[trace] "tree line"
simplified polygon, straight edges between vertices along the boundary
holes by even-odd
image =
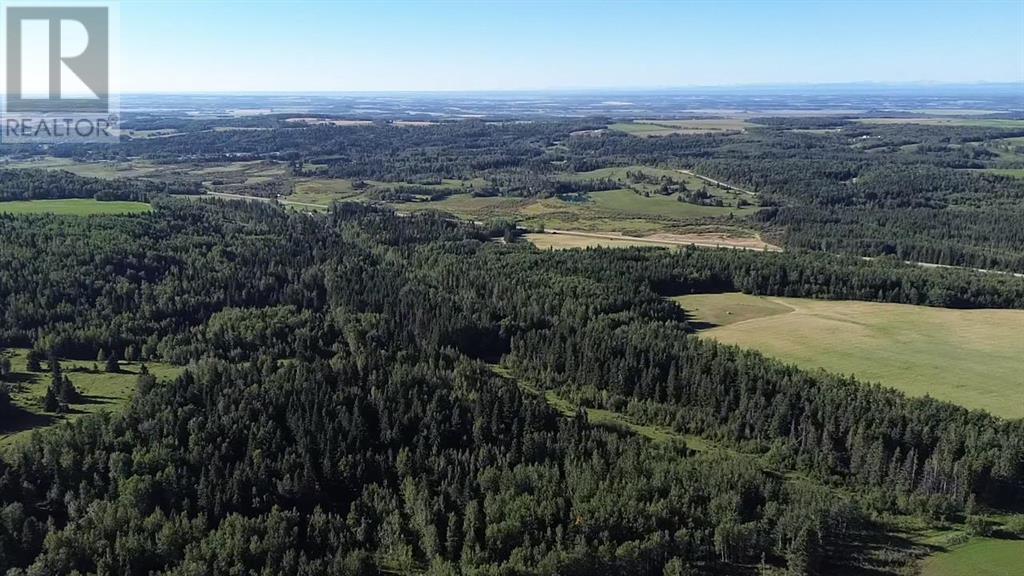
[[[161,382],[140,374],[135,396],[123,414],[87,416],[18,445],[0,466],[0,566],[14,574],[196,574],[259,571],[278,574],[372,574],[388,570],[456,574],[547,573],[702,574],[760,565],[798,575],[825,572],[843,559],[834,546],[869,528],[873,512],[910,512],[939,519],[981,508],[1020,508],[1024,460],[1022,424],[830,375],[804,372],[754,354],[692,337],[684,312],[663,296],[688,292],[740,289],[755,293],[964,306],[1024,307],[1024,280],[819,254],[765,254],[697,249],[540,252],[524,244],[491,241],[504,227],[477,227],[430,215],[404,216],[359,205],[337,205],[326,215],[293,214],[266,203],[156,199],[151,214],[80,219],[54,216],[0,217],[0,345],[30,347],[42,358],[127,355],[191,365],[178,380]],[[586,412],[564,417],[531,390],[553,390],[580,406],[615,410],[643,423],[718,440],[758,458],[697,453],[682,444],[661,444],[589,421]],[[797,471],[813,481],[793,483],[777,471]],[[509,369],[512,380],[492,371],[494,362]]]

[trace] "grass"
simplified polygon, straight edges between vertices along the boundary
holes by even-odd
[[[684,133],[681,130],[670,127],[644,123],[615,123],[608,126],[609,129],[626,133],[632,135],[643,137],[657,136],[661,136]]]
[[[641,236],[664,232],[677,233],[701,223],[705,218],[733,215],[738,218],[755,212],[758,207],[709,207],[680,202],[671,197],[655,195],[645,197],[626,189],[591,193],[590,198],[580,201],[569,201],[558,198],[528,199],[505,197],[475,197],[469,194],[454,194],[442,200],[430,202],[410,202],[392,205],[399,212],[411,212],[423,210],[436,210],[450,213],[463,219],[480,221],[495,218],[510,218],[532,228],[617,233]],[[738,228],[743,221],[737,220],[735,224]]]
[[[88,215],[135,214],[148,212],[152,210],[148,203],[120,201],[99,201],[92,199],[60,199],[58,200],[37,200],[0,202],[0,213],[20,215],[21,214],[50,214],[83,216]]]
[[[703,133],[725,131],[742,131],[755,125],[739,118],[706,118],[702,119],[668,120],[638,120],[639,123],[646,123],[673,128],[690,133]]]
[[[525,235],[525,239],[541,249],[553,249],[558,250],[578,248],[602,247],[613,248],[644,247],[668,247],[668,245],[634,240],[622,240],[607,238],[586,237],[561,234],[532,233]]]
[[[622,190],[591,193],[590,198],[597,200],[601,194],[629,192],[641,192],[633,195],[638,198],[631,198],[626,209],[646,203],[636,203],[637,199],[653,199],[655,203],[671,200],[689,208],[686,217],[696,214],[701,216],[727,214],[731,212],[742,214],[756,211],[758,200],[755,196],[713,184],[694,175],[678,170],[635,165],[623,167],[611,167],[567,175],[563,179],[567,181],[587,181],[610,180],[622,185]],[[684,184],[688,190],[706,189],[712,196],[721,199],[725,206],[721,207],[705,206],[679,202],[677,194],[665,195],[659,194],[660,181],[666,179],[675,184]],[[638,182],[631,179],[629,173],[642,173],[658,183]],[[752,205],[742,208],[736,208],[739,198]],[[614,206],[616,210],[624,206]]]
[[[663,120],[637,120],[633,122],[623,122],[609,125],[609,129],[623,132],[641,137],[662,136],[677,134],[701,134],[730,131],[743,131],[754,125],[741,119],[735,118],[714,118],[712,119]]]
[[[755,205],[758,198],[709,184],[676,170],[641,166],[627,166],[564,175],[563,179],[576,181],[610,178],[622,183],[624,189],[595,193],[580,203],[554,198],[475,197],[469,192],[489,186],[486,179],[447,180],[425,186],[451,195],[438,201],[405,202],[389,204],[401,213],[436,209],[467,220],[514,219],[528,226],[572,230],[619,233],[640,236],[658,233],[687,231],[707,218],[742,217],[757,211],[757,206],[735,207],[740,196]],[[68,170],[77,174],[104,178],[141,177],[156,180],[192,181],[200,184],[209,192],[250,196],[257,185],[264,196],[278,195],[294,209],[307,210],[339,200],[373,202],[380,192],[397,187],[403,183],[368,181],[364,190],[354,190],[351,180],[291,176],[283,163],[271,161],[248,161],[209,163],[157,164],[135,160],[124,162],[78,162],[65,158],[44,157],[27,161],[5,163],[6,167]],[[722,199],[726,207],[704,206],[676,201],[676,195],[662,196],[656,193],[658,185],[629,181],[626,171],[641,171],[659,178],[666,176],[692,190],[706,186],[711,194]],[[108,202],[106,208],[119,212],[128,207]],[[309,164],[306,170],[315,173],[319,166]],[[648,196],[630,191],[627,187],[647,192]]]
[[[0,449],[25,439],[34,431],[76,419],[85,414],[119,410],[127,403],[135,389],[136,381],[140,368],[139,363],[121,362],[121,373],[105,373],[96,362],[64,359],[60,360],[63,373],[67,375],[83,397],[82,403],[71,405],[71,412],[67,414],[46,413],[41,406],[50,382],[50,373],[44,362],[44,371],[39,373],[28,372],[25,368],[27,349],[14,349],[3,352],[11,358],[13,372],[11,380],[16,384],[11,394],[12,403],[18,410],[14,417],[10,418],[0,426]],[[146,368],[159,380],[175,378],[183,368],[157,362],[146,362]]]
[[[709,326],[725,326],[757,318],[762,318],[792,312],[792,308],[766,298],[752,297],[744,294],[734,293],[732,294],[699,294],[686,296],[674,299],[685,308],[690,318]]]
[[[634,186],[639,189],[654,192],[659,186],[641,183],[631,183],[628,173],[641,172],[648,176],[655,178],[668,178],[677,182],[681,182],[691,189],[698,189],[707,183],[692,175],[678,170],[637,165],[622,167],[610,167],[598,169],[591,171],[568,174],[563,179],[569,181],[591,181],[609,179]],[[729,193],[729,191],[720,191],[709,185],[713,192],[720,192]]]
[[[660,444],[684,445],[689,449],[699,452],[705,452],[713,450],[727,450],[703,438],[687,434],[681,434],[665,427],[640,424],[634,422],[624,415],[614,411],[584,407],[588,423],[594,426],[599,426],[641,436]],[[546,403],[564,417],[575,417],[579,407],[561,396],[554,390],[543,391],[515,377],[506,366],[495,364],[490,367],[496,375],[513,382],[527,393],[536,396],[542,396]]]
[[[1008,176],[1015,178],[1019,178],[1024,179],[1024,169],[1002,169],[995,168],[991,169],[985,169],[982,171],[994,174]]]
[[[588,423],[595,426],[600,426],[643,437],[657,444],[683,446],[696,452],[725,452],[735,456],[736,452],[722,447],[699,436],[688,434],[681,434],[666,427],[649,425],[636,423],[621,413],[602,409],[585,408]]]
[[[1024,418],[1024,396],[1021,392],[1020,363],[1024,353],[1024,341],[1020,330],[1024,323],[1024,310],[955,310],[904,305],[845,301],[825,301],[726,294],[685,296],[674,299],[685,309],[691,309],[696,326],[713,326],[701,333],[724,343],[753,349],[808,369],[822,368],[832,372],[856,375],[860,380],[877,382],[915,396],[928,396],[1008,418]],[[780,306],[792,309],[780,311]]]
[[[352,188],[352,181],[340,179],[307,179],[295,181],[293,193],[287,197],[287,200],[306,203],[329,205],[333,201],[354,199],[360,196],[361,192]]]
[[[580,200],[557,198],[521,201],[518,205],[509,205],[504,215],[520,219],[525,224],[532,227],[595,232],[615,232],[637,236],[641,236],[662,232],[678,232],[680,227],[689,227],[707,218],[744,217],[759,210],[755,204],[738,209],[736,205],[741,196],[745,201],[756,204],[757,199],[747,194],[709,184],[692,175],[676,170],[635,165],[631,166],[605,168],[587,172],[564,175],[563,180],[572,182],[611,180],[622,185],[621,189],[593,192]],[[627,175],[631,172],[642,172],[656,180],[666,178],[677,184],[682,182],[690,191],[707,187],[711,195],[721,198],[725,206],[705,206],[678,201],[678,194],[662,195],[658,193],[659,184],[634,181]]]
[[[938,126],[965,126],[999,128],[1024,128],[1024,120],[971,118],[946,118],[924,117],[917,117],[913,118],[869,118],[859,119],[858,122],[869,124],[914,124]]]
[[[918,517],[901,515],[878,518],[883,532],[850,533],[842,547],[847,547],[849,565],[830,566],[830,574],[884,574],[907,573],[920,559],[924,558],[922,576],[989,576],[1020,573],[1012,571],[1024,551],[1024,540],[999,540],[972,538],[966,536],[962,526],[945,525],[937,526]],[[774,474],[781,474],[788,484],[823,485],[816,480],[798,472],[774,469],[760,456],[735,449],[692,434],[681,434],[669,428],[639,423],[619,412],[584,407],[588,424],[642,437],[655,444],[673,447],[685,447],[693,452],[748,460]],[[539,397],[564,417],[574,417],[578,412],[578,406],[560,395],[557,390],[544,390],[517,378],[507,366],[492,363],[491,368],[496,375],[518,386],[527,393]],[[770,303],[766,306],[739,301],[739,306],[758,307],[767,314],[777,313],[778,308]],[[1005,523],[1006,517],[989,516],[996,525]],[[985,571],[971,571],[977,565],[987,566]],[[966,544],[950,545],[966,537]],[[691,299],[696,303],[698,295]]]
[[[373,201],[376,192],[391,190],[405,185],[421,187],[463,197],[461,202],[457,199],[448,203],[449,198],[432,202],[407,202],[393,203],[394,207],[401,211],[408,211],[426,209],[435,209],[454,212],[458,210],[467,214],[475,212],[483,208],[486,202],[464,202],[468,199],[475,200],[468,192],[474,189],[482,189],[487,185],[487,181],[481,178],[466,180],[444,180],[435,184],[416,184],[396,182],[366,181],[363,189],[355,189],[351,180],[335,179],[302,178],[294,181],[293,192],[281,200],[326,206],[335,201]]]
[[[1003,540],[980,538],[949,551],[937,554],[925,560],[921,566],[921,576],[1004,576],[1024,574],[1024,540]]]
[[[116,162],[79,162],[72,159],[51,157],[41,157],[36,159],[3,163],[2,167],[15,169],[29,168],[53,170],[65,170],[81,176],[109,179],[125,177],[139,177],[148,176],[168,169],[167,167],[144,161]]]
[[[437,210],[447,212],[466,219],[477,220],[495,217],[514,217],[518,210],[528,204],[526,200],[508,197],[476,197],[469,194],[454,194],[444,199],[430,202],[414,202],[402,203],[392,205],[401,212],[408,212],[426,210]]]
[[[664,196],[656,194],[646,197],[629,190],[608,190],[589,194],[596,208],[634,216],[667,218],[674,219],[694,219],[712,216],[727,216],[731,214],[738,216],[744,216],[756,212],[758,208],[754,206],[741,208],[726,206],[721,207],[697,205],[679,201],[673,196]]]
[[[143,139],[165,137],[181,134],[175,129],[153,129],[149,130],[128,130],[127,135],[133,139]]]
[[[597,247],[617,248],[644,247],[675,248],[686,246],[716,247],[765,251],[776,251],[778,248],[764,242],[756,235],[746,235],[744,230],[736,230],[708,228],[703,230],[698,228],[684,234],[670,234],[664,233],[645,236],[634,236],[597,232],[569,231],[553,228],[546,228],[546,232],[525,234],[524,239],[539,248],[556,250]]]

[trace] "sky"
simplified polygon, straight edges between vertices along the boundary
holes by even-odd
[[[1024,0],[901,2],[875,1],[748,1],[691,2],[679,1],[389,1],[365,2],[321,1],[167,1],[123,0],[120,9],[120,85],[122,92],[169,92],[523,90],[611,88],[660,88],[722,85],[857,82],[1024,82]]]

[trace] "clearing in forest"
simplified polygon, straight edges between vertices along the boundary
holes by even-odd
[[[1021,560],[1024,556],[1024,540],[1003,540],[987,539],[976,539],[951,551],[937,554],[924,561],[921,568],[921,576],[1002,576],[1021,573]]]
[[[141,366],[135,362],[120,362],[120,372],[107,373],[102,362],[60,359],[62,373],[68,377],[81,395],[81,400],[71,404],[68,414],[60,414],[44,411],[43,404],[52,376],[46,361],[42,361],[42,372],[27,371],[27,349],[22,349],[0,350],[10,360],[13,369],[8,381],[14,412],[6,416],[0,424],[0,449],[27,438],[32,431],[60,424],[90,413],[120,410],[128,401],[135,390]],[[159,362],[145,362],[148,371],[159,380],[174,378],[182,372],[183,368]]]
[[[753,349],[808,369],[821,368],[898,389],[912,396],[927,396],[1008,418],[1024,418],[1024,377],[1020,376],[1024,351],[1024,310],[959,310],[895,304],[765,297],[740,294],[687,295],[673,299],[683,307],[701,334],[725,343]]]
[[[13,214],[44,214],[75,215],[80,216],[102,214],[107,215],[144,213],[153,210],[149,204],[140,202],[120,201],[100,201],[92,199],[55,199],[53,200],[36,200],[0,202],[0,213]]]

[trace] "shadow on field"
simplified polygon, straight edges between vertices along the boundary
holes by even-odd
[[[687,325],[693,332],[697,332],[706,330],[718,327],[720,325],[715,323],[700,321],[695,321],[687,319]]]
[[[823,573],[839,576],[888,576],[905,573],[919,560],[928,555],[943,551],[942,547],[916,542],[900,534],[869,529],[848,532],[844,542],[830,549],[828,567]]]
[[[52,425],[56,420],[55,416],[30,412],[21,407],[12,405],[7,410],[0,419],[0,432],[5,433],[12,433],[30,429],[48,426]]]
[[[111,396],[95,395],[82,395],[78,401],[73,403],[73,405],[108,405],[116,403],[119,399]]]

